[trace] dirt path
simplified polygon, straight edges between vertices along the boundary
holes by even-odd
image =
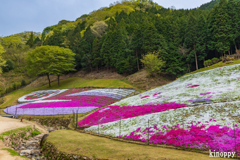
[[[2,133],[11,130],[19,128],[24,127],[31,125],[33,126],[33,125],[40,130],[40,132],[47,134],[48,132],[43,127],[36,124],[25,120],[22,122],[21,123],[19,119],[14,119],[10,118],[0,117],[0,133]],[[16,156],[11,156],[9,152],[5,150],[2,150],[2,148],[7,148],[1,140],[0,141],[0,160],[26,160],[26,159]]]

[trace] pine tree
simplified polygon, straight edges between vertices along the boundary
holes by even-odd
[[[26,44],[30,46],[32,48],[34,44],[34,39],[33,41],[34,37],[33,39],[33,33],[32,31],[29,39]]]
[[[227,11],[229,19],[227,19],[228,21],[228,25],[230,26],[229,30],[230,29],[228,34],[229,34],[230,39],[230,43],[235,45],[235,50],[237,50],[236,40],[237,36],[238,28],[239,30],[238,25],[238,17],[239,15],[237,13],[237,2],[236,4],[235,0],[229,0],[227,6]]]
[[[216,40],[216,42],[215,46],[218,52],[222,53],[222,54],[230,50],[230,35],[229,37],[230,27],[231,27],[228,22],[229,17],[227,13],[227,0],[220,0],[219,6],[218,7],[218,11],[216,16],[216,20],[214,25],[216,25],[217,26],[214,31],[213,33]],[[229,53],[230,55],[230,52]]]
[[[92,53],[93,55],[92,66],[97,68],[97,72],[99,68],[100,65],[101,67],[101,63],[102,59],[100,53],[101,46],[100,45],[99,39],[95,38],[95,40],[93,42],[93,46]]]
[[[186,29],[186,35],[184,43],[184,47],[190,50],[189,53],[187,60],[188,62],[189,60],[189,62],[195,58],[196,70],[198,70],[198,57],[196,49],[197,37],[197,32],[196,27],[197,21],[195,17],[190,13],[189,18],[189,22]]]

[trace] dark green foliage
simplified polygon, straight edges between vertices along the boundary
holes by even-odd
[[[21,85],[21,86],[25,86],[26,85],[26,81],[23,79],[22,78]]]
[[[32,48],[34,44],[34,40],[33,33],[32,31],[29,39],[26,44],[30,46]]]
[[[8,72],[13,69],[14,69],[15,65],[15,64],[12,60],[8,59],[5,64],[6,65],[2,66],[3,73],[4,72]]]

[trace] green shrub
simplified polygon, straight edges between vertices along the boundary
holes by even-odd
[[[14,82],[12,86],[12,87],[14,91],[17,87],[16,82],[15,84]]]
[[[212,65],[212,63],[213,65],[212,60],[208,59],[210,60],[206,60],[204,63],[205,68],[206,67]]]
[[[219,62],[219,59],[215,57],[212,59],[212,63],[215,64]]]
[[[25,86],[26,85],[26,81],[23,79],[22,78],[21,85],[21,86]]]
[[[41,134],[41,132],[37,130],[35,130],[31,133],[31,137],[33,137],[37,135]]]
[[[14,63],[12,60],[8,59],[5,64],[6,65],[2,66],[3,73],[4,72],[9,72],[10,70],[14,69],[15,64]]]

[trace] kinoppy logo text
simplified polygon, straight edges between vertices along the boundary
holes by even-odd
[[[219,157],[230,158],[234,158],[234,156],[236,152],[214,152],[216,151],[212,152],[210,149],[209,152],[209,157]]]

